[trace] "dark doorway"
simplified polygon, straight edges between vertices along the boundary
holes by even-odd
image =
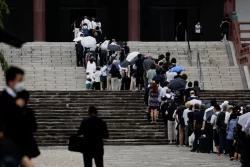
[[[181,26],[183,27],[183,31],[185,32],[187,28],[187,17],[188,9],[174,9],[174,22],[175,30],[174,35],[175,33],[175,37],[177,37],[177,28],[179,23],[183,24]],[[182,35],[184,35],[183,39],[185,39],[185,33]]]

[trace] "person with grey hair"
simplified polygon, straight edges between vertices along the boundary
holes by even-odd
[[[223,104],[222,102],[221,108],[222,106],[222,111],[219,113],[216,121],[216,125],[218,130],[219,137],[220,153],[223,154],[223,153],[227,154],[228,150],[227,152],[226,144],[227,140],[226,139],[227,134],[226,130],[227,128],[227,124],[225,122],[226,114],[228,107],[228,103],[226,100]]]

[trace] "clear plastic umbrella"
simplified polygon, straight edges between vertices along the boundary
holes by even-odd
[[[85,37],[78,37],[73,40],[74,42],[83,41],[81,40]]]
[[[244,127],[248,120],[249,118],[250,120],[250,113],[246,113],[246,114],[240,116],[238,122],[238,124],[242,126],[243,127]]]
[[[96,47],[96,43],[97,43],[95,38],[94,38],[90,36],[86,37],[83,37],[83,39],[81,41],[82,46],[86,48],[88,48],[95,49]]]
[[[129,63],[130,62],[137,56],[139,56],[137,55],[141,53],[138,52],[133,52],[129,54],[126,59]]]

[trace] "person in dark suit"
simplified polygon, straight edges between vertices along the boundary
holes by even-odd
[[[39,150],[35,139],[34,138],[34,134],[37,130],[37,124],[34,112],[32,109],[27,107],[27,105],[29,98],[30,97],[29,92],[24,90],[25,91],[20,92],[17,94],[16,103],[22,103],[23,107],[22,106],[21,111],[22,117],[20,118],[22,121],[22,125],[21,125],[23,130],[22,133],[21,144],[21,148],[24,154],[30,158],[34,158],[41,154]]]
[[[103,160],[104,150],[103,143],[103,139],[109,137],[109,133],[107,127],[106,122],[97,116],[98,112],[96,108],[94,106],[90,106],[88,110],[89,117],[83,120],[77,133],[78,136],[83,135],[85,139],[85,147],[83,155],[84,157],[84,166],[87,167],[92,167],[92,159],[94,158],[96,166],[97,167],[103,167]]]
[[[0,107],[1,105],[0,113],[0,122],[2,122],[4,130],[5,137],[12,141],[13,142],[17,145],[20,146],[20,142],[23,135],[22,132],[23,130],[21,124],[22,126],[21,114],[21,110],[19,105],[23,105],[22,104],[16,103],[16,100],[17,92],[24,90],[24,81],[23,83],[24,77],[24,71],[16,67],[10,67],[6,72],[6,82],[7,86],[2,93],[0,97]]]
[[[84,66],[83,65],[83,57],[84,59],[83,55],[83,51],[84,51],[83,47],[81,43],[81,41],[78,41],[76,45],[75,44],[76,52],[77,67],[81,66],[80,67]],[[85,63],[85,60],[84,61]]]

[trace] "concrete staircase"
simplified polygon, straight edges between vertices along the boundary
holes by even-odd
[[[36,135],[36,138],[40,146],[66,146],[70,135],[75,134],[83,118],[87,116],[87,110],[88,106],[93,105],[97,107],[99,112],[99,116],[106,121],[110,132],[110,138],[104,143],[108,145],[163,145],[168,144],[168,140],[164,137],[164,126],[160,119],[158,124],[152,124],[146,121],[145,107],[143,104],[143,92],[100,92],[85,91],[73,92],[67,91],[39,92],[37,91],[32,93],[29,106],[35,110],[38,123],[38,131]],[[250,104],[250,91],[203,91],[201,94],[201,100],[211,100],[211,98],[217,98],[218,102],[222,102],[226,100],[237,105],[239,102],[243,104]]]
[[[64,91],[85,90],[85,76],[84,69],[75,67],[76,63],[74,43],[70,42],[60,43],[52,43],[37,42],[33,43],[27,43],[21,49],[17,49],[4,44],[0,44],[0,49],[4,54],[10,65],[16,65],[26,70],[26,86],[28,90],[47,90],[54,91],[52,90]],[[249,89],[243,85],[244,76],[235,62],[230,62],[230,61],[227,49],[224,43],[220,42],[191,42],[190,44],[192,51],[199,51],[204,79],[204,90],[238,90]],[[151,55],[156,58],[160,54],[164,54],[169,51],[171,53],[171,57],[175,57],[180,65],[186,67],[186,73],[189,74],[189,81],[199,80],[199,71],[196,66],[197,60],[196,55],[193,55],[191,60],[187,54],[188,46],[186,42],[127,42],[132,51],[138,51],[146,55]],[[1,83],[0,88],[4,87]],[[5,81],[0,79],[0,82]]]
[[[76,57],[74,45],[73,43],[43,43],[36,42],[34,43],[28,43],[24,45],[21,49],[14,48],[10,46],[4,44],[0,44],[0,48],[9,64],[10,65],[14,65],[22,68],[25,70],[26,76],[25,85],[28,90],[56,90],[60,91],[75,90],[85,90],[85,72],[84,68],[76,67]]]
[[[100,115],[107,123],[110,133],[110,139],[107,140],[106,144],[113,145],[152,145],[167,144],[168,142],[164,136],[164,128],[163,123],[156,124],[152,124],[146,121],[145,107],[143,104],[143,93],[139,92],[94,92],[90,91],[74,92],[32,92],[30,103],[30,105],[36,112],[38,124],[38,131],[36,135],[39,146],[58,146],[67,145],[68,139],[70,135],[75,134],[83,118],[87,116],[87,110],[88,106],[93,105],[97,107]]]

